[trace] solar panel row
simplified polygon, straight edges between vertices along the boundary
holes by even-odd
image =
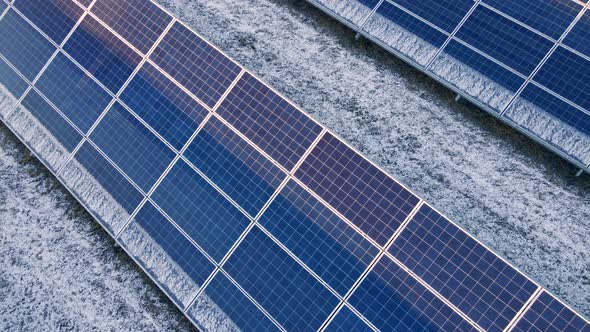
[[[590,170],[590,85],[590,11],[586,2],[567,0],[562,1],[514,0],[463,0],[459,1],[363,0],[336,1],[332,0],[308,0],[320,8],[400,57],[507,123],[528,135],[583,169]]]
[[[42,1],[16,0],[0,21],[0,101],[7,111],[1,113],[2,120],[43,162],[193,322],[203,330],[433,330],[503,330],[507,327],[543,330],[548,324],[559,330],[590,330],[590,324],[442,215],[229,58],[150,1],[70,3],[34,10]],[[46,20],[35,16],[46,15],[69,18]],[[59,44],[52,36],[65,35]]]

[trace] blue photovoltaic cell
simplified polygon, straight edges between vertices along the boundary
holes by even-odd
[[[208,111],[163,74],[149,63],[145,63],[124,90],[120,98],[127,105],[175,148],[180,151],[207,115]]]
[[[73,150],[82,139],[82,136],[57,112],[37,93],[31,90],[23,100],[21,105],[33,115],[38,122],[65,148],[71,153]],[[40,151],[42,153],[48,151]]]
[[[568,34],[564,40],[563,43],[590,57],[590,11],[587,10]]]
[[[65,44],[64,49],[70,55],[88,71],[92,74],[113,93],[117,93],[124,83],[129,77],[135,69],[141,60],[141,56],[133,51],[133,50],[104,27],[95,19],[87,15]]]
[[[188,160],[200,170],[239,205],[251,216],[255,217],[282,182],[286,175],[275,165],[251,146],[217,118],[212,117],[199,132],[184,154]]]
[[[215,266],[207,259],[205,255],[201,252],[171,223],[149,202],[147,202],[139,211],[132,222],[136,223],[148,234],[151,239],[165,251],[169,258],[181,268],[198,285],[202,285],[214,269]],[[137,253],[141,260],[144,253]],[[149,259],[149,257],[143,257],[143,259]]]
[[[89,173],[96,182],[99,185],[130,215],[143,199],[143,195],[120,173],[95,149],[90,144],[85,142],[76,153],[73,158],[77,162]],[[98,218],[105,218],[109,216],[102,215],[92,209],[88,209],[98,214]],[[85,193],[77,192],[79,196]],[[70,164],[75,163],[72,160]],[[87,204],[92,203],[86,201]]]
[[[484,2],[510,16],[535,29],[557,40],[572,22],[582,8],[582,6],[572,1],[536,0],[484,0]]]
[[[92,0],[78,0],[76,1],[86,7],[90,6],[90,4],[94,1]]]
[[[474,0],[424,0],[420,1],[408,0],[394,0],[392,1],[411,11],[424,19],[450,33],[453,31],[474,4]]]
[[[370,327],[345,305],[342,308],[333,319],[326,328],[325,331],[330,332],[352,331],[359,332],[369,332],[373,331]]]
[[[344,0],[340,1],[328,0],[313,0],[312,2],[320,4],[335,14],[344,18],[348,21],[357,26],[361,25],[371,12],[374,7],[379,3],[379,0]]]
[[[141,0],[129,0],[125,1],[113,0],[97,0],[91,9],[92,12],[115,31],[143,53],[146,54],[171,21],[171,17],[151,1]]]
[[[392,244],[389,251],[403,264],[482,327],[490,331],[502,331],[515,316],[536,289],[536,285],[474,239],[428,206],[424,204]]]
[[[222,273],[217,274],[198,297],[188,313],[197,323],[197,327],[201,332],[214,331],[279,331],[278,327],[261,311]]]
[[[17,99],[21,97],[28,87],[28,83],[21,78],[10,66],[0,59],[0,84]]]
[[[52,39],[55,43],[59,45],[73,28],[83,13],[83,9],[70,0],[54,0],[50,1],[44,0],[18,0],[13,4],[20,12]]]
[[[239,66],[180,23],[176,22],[169,31],[152,54],[151,58],[157,65],[168,73],[207,105],[212,108],[229,87],[241,70]]]
[[[412,210],[420,200],[394,180],[330,133],[326,133],[296,173],[296,177],[378,243],[384,246]]]
[[[174,166],[151,196],[155,203],[179,225],[184,231],[216,261],[219,263],[251,221],[237,209],[188,165],[183,160],[179,160]]]
[[[537,86],[533,84],[528,84],[526,88],[521,93],[518,97],[535,105],[539,111],[543,111],[574,127],[583,133],[590,136],[590,114],[584,112],[569,104]],[[514,111],[509,110],[505,114],[510,117],[515,118],[515,116],[511,115]]]
[[[318,329],[339,302],[337,298],[258,228],[254,226],[223,267],[237,283],[264,308],[268,311],[273,318],[286,329],[292,331],[309,331]]]
[[[344,296],[365,270],[373,259],[378,254],[379,250],[300,186],[291,180],[281,192],[261,217],[259,223],[341,295]]]
[[[551,332],[555,331],[578,332],[590,332],[590,323],[581,318],[563,304],[548,293],[543,291],[539,297],[525,313],[523,317],[517,323],[512,331],[517,332]]]
[[[52,44],[13,10],[9,10],[0,22],[0,53],[26,77],[30,81],[32,81],[49,59],[55,50]]]
[[[90,139],[144,191],[148,192],[171,162],[176,154],[151,132],[119,103],[115,103],[92,133]]]
[[[535,76],[534,80],[572,101],[585,109],[590,110],[590,61],[587,60],[562,47],[558,47]]]
[[[288,170],[292,169],[321,131],[321,127],[305,114],[297,109],[249,73],[245,73],[233,88],[217,111],[222,117]]]
[[[401,332],[410,331],[476,331],[476,329],[460,316],[386,256],[383,256],[355,291],[349,299],[349,303],[380,330]]]
[[[479,6],[466,21],[456,35],[459,38],[525,75],[529,75],[553,46],[554,43],[535,33],[484,7]]]
[[[35,85],[41,92],[84,133],[88,131],[113,98],[89,76],[84,73],[81,69],[60,52],[56,56]]]

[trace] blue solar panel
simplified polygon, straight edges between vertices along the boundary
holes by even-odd
[[[524,315],[517,323],[512,331],[517,332],[542,332],[557,331],[580,332],[590,332],[590,323],[581,318],[559,301],[548,293],[544,291],[533,303],[531,307],[526,311]]]
[[[189,166],[184,160],[179,160],[151,196],[155,203],[167,214],[202,248],[217,262],[221,260],[251,221],[237,209]]]
[[[26,17],[31,21],[53,40],[56,44],[61,44],[65,38],[72,29],[83,13],[83,9],[70,0],[55,0],[51,1],[41,0],[17,0],[14,4],[17,9]]]
[[[479,6],[472,14],[457,33],[457,37],[472,45],[487,54],[525,75],[529,75],[541,61],[551,48],[554,43],[529,30],[486,8]]]
[[[64,46],[64,50],[70,55],[88,71],[92,74],[113,93],[117,93],[124,83],[135,69],[141,60],[141,56],[133,51],[133,50],[104,27],[96,20],[90,16],[86,16],[82,22],[68,40]]]
[[[81,4],[85,7],[89,7],[92,4],[93,0],[76,0],[77,2]]]
[[[379,7],[376,12],[367,22],[364,29],[390,47],[408,57],[419,64],[425,66],[428,62],[436,53],[437,49],[443,45],[447,38],[447,35],[409,14],[386,0]]]
[[[11,109],[26,90],[28,86],[27,82],[23,80],[21,76],[16,73],[7,63],[0,59],[0,104],[2,109],[0,112],[0,116],[2,116]],[[9,92],[7,96],[5,92]]]
[[[143,53],[146,54],[173,18],[152,2],[143,0],[129,0],[125,1],[113,0],[97,0],[90,11]]]
[[[383,256],[352,295],[349,300],[350,304],[378,328],[383,331],[477,331],[474,327],[466,320],[455,312],[449,307],[386,256]]]
[[[149,274],[163,285],[171,298],[181,307],[186,307],[194,297],[199,288],[213,271],[215,267],[192,243],[148,201],[140,210],[130,225],[121,235],[120,239],[123,245],[139,262]]]
[[[463,18],[474,4],[474,0],[425,0],[421,1],[403,0],[390,0],[393,2],[398,4],[437,26],[450,33],[457,27]]]
[[[534,0],[484,0],[484,3],[488,4],[493,7],[529,26],[557,40],[565,31],[572,22],[582,8],[581,5],[573,1]]]
[[[88,131],[113,98],[89,76],[60,52],[47,68],[35,86],[84,133]]]
[[[49,59],[55,50],[52,44],[46,39],[13,10],[9,10],[5,15],[0,22],[0,53],[24,75],[28,80],[32,81]]]
[[[186,158],[214,182],[251,216],[255,217],[282,182],[286,176],[280,169],[251,146],[217,118],[212,117],[200,131],[185,153]]]
[[[379,0],[313,0],[313,3],[316,3],[330,10],[336,15],[343,17],[347,21],[355,25],[360,26],[369,15],[371,11],[379,2]]]
[[[384,246],[413,209],[420,202],[418,198],[334,136],[327,132],[296,173],[296,177],[328,203],[378,243]]]
[[[568,34],[564,40],[563,43],[590,57],[590,11],[586,11]]]
[[[279,328],[235,286],[226,276],[221,273],[217,273],[216,275],[197,298],[187,314],[196,322],[198,330],[205,332],[209,331],[279,331]]]
[[[288,170],[292,169],[321,131],[321,126],[290,104],[282,97],[277,94],[249,73],[245,73],[220,106],[217,113],[251,140],[274,159]]]
[[[224,55],[180,23],[176,22],[150,57],[157,65],[168,73],[208,106],[212,108],[219,100],[242,69]]]
[[[337,314],[326,328],[324,331],[331,332],[348,331],[369,332],[374,330],[370,327],[345,305]]]
[[[562,47],[558,47],[535,76],[534,80],[572,101],[585,109],[590,110],[590,80],[590,60],[585,59]]]
[[[418,212],[392,244],[389,251],[403,264],[486,330],[495,331],[503,330],[536,290],[536,285],[474,239],[428,206],[424,204]]]
[[[160,140],[122,106],[118,103],[115,103],[100,122],[89,138],[145,192],[148,192],[171,162],[176,154]]]
[[[207,115],[208,111],[158,70],[150,64],[145,63],[123,92],[120,98],[127,105],[157,132],[173,146],[180,151]]]
[[[102,224],[108,230],[114,235],[119,231],[143,198],[142,194],[101,155],[88,143],[84,143],[60,174],[60,176],[85,206]]]
[[[476,98],[485,104],[497,110],[503,109],[523,83],[525,79],[496,63],[457,41],[453,40],[447,44],[440,56],[433,62],[431,69],[434,73],[443,78],[468,94]]]
[[[286,330],[299,331],[317,330],[339,302],[337,298],[258,228],[254,227],[249,233],[224,266],[224,268],[237,283],[278,321]]]
[[[275,237],[342,296],[346,294],[378,253],[378,249],[333,213],[304,189],[293,181],[289,181],[286,186],[261,217],[259,223],[263,226]]]

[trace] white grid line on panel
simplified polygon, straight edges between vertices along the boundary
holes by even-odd
[[[476,0],[472,6],[459,23],[453,30],[446,40],[428,62],[425,67],[425,70],[429,70],[430,67],[443,51],[446,47],[454,38],[456,34],[475,10],[481,2],[481,0]]]
[[[449,37],[449,33],[448,32],[429,21],[416,14],[403,6],[394,2],[393,0],[385,0],[386,2],[402,11],[432,28],[443,34],[447,36],[447,38]]]
[[[1,21],[10,9],[11,8],[9,4],[11,3],[7,3],[6,2],[7,6],[0,15],[0,21]]]
[[[528,310],[536,300],[541,294],[543,290],[543,288],[539,286],[538,287],[524,304],[520,311],[519,311],[513,319],[504,330],[503,332],[508,332],[512,331]]]
[[[590,318],[578,313],[574,310],[561,299],[552,292],[547,289],[548,288],[543,287],[542,291],[553,297],[555,299],[561,304],[565,307],[570,310],[575,314],[580,317],[588,324],[590,325]],[[590,8],[590,2],[588,7]]]
[[[371,11],[363,20],[359,25],[359,29],[363,29],[366,24],[369,20],[375,13],[381,5],[385,0],[379,0],[379,1]]]
[[[575,18],[566,29],[541,61],[527,78],[508,103],[504,107],[499,114],[503,116],[506,112],[519,96],[529,83],[543,66],[546,62],[559,46],[576,24],[586,11],[587,7],[583,7]]]

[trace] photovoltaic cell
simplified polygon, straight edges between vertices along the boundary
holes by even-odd
[[[199,132],[184,154],[186,158],[216,184],[251,216],[255,217],[282,182],[286,175],[275,165],[251,146],[217,118],[212,117]]]
[[[121,234],[121,242],[140,263],[149,274],[161,283],[179,306],[185,307],[195,294],[198,289],[213,271],[215,266],[171,223],[148,201],[138,213],[127,229]]]
[[[590,57],[590,11],[587,10],[568,34],[564,40],[563,43]]]
[[[141,56],[133,51],[133,50],[104,27],[96,20],[89,15],[84,18],[82,22],[68,40],[64,46],[64,50],[70,55],[89,72],[93,75],[113,93],[117,93],[135,69],[141,60]]]
[[[582,8],[583,7],[574,1],[528,0],[484,0],[484,3],[488,4],[493,7],[529,26],[557,40],[572,22]]]
[[[423,205],[390,247],[389,252],[414,273],[486,330],[493,331],[502,331],[535,291],[537,286],[489,250],[427,205]]]
[[[184,160],[179,160],[173,167],[151,196],[157,205],[167,214],[201,247],[217,262],[221,260],[251,221],[236,208],[189,166]]]
[[[326,328],[325,331],[330,332],[350,331],[367,332],[372,332],[373,330],[351,310],[347,306],[343,306],[342,308],[333,319]]]
[[[386,256],[383,256],[359,286],[349,299],[350,304],[379,329],[383,331],[474,331],[478,331],[462,317],[456,313],[449,307]]]
[[[321,5],[355,25],[360,26],[369,15],[371,11],[379,2],[379,0],[313,0],[313,2]]]
[[[543,332],[556,331],[579,332],[590,332],[590,323],[585,321],[547,292],[543,291],[539,297],[525,313],[523,317],[517,323],[512,331],[517,332]]]
[[[168,73],[212,109],[229,87],[241,70],[239,66],[180,23],[176,22],[169,31],[152,54],[151,58],[157,65]]]
[[[378,249],[353,229],[304,189],[291,180],[281,192],[261,217],[259,223],[342,296],[346,294],[378,253]]]
[[[537,34],[482,6],[479,6],[465,22],[461,29],[457,33],[457,37],[470,44],[487,54],[525,75],[529,75],[553,46],[554,43]]]
[[[430,22],[448,32],[452,32],[474,4],[474,0],[440,0],[442,1],[432,0],[415,1],[409,0],[391,0],[394,2],[409,10],[424,19]]]
[[[42,0],[18,0],[13,4],[17,9],[34,24],[46,34],[57,44],[60,45],[67,35],[73,28],[83,13],[83,9],[70,0],[54,0],[50,1]]]
[[[49,59],[55,50],[52,44],[38,32],[13,10],[9,10],[5,15],[0,22],[0,53],[26,77],[30,81],[32,81]]]
[[[131,214],[143,199],[143,195],[100,154],[88,143],[84,143],[61,173],[60,175],[79,199],[83,202],[87,209],[95,215],[105,228],[115,234],[119,231]]]
[[[249,73],[245,73],[225,99],[216,112],[288,170],[292,169],[321,131],[321,127],[306,115],[297,109]]]
[[[558,47],[533,79],[540,83],[586,109],[590,110],[590,72],[590,61],[585,59],[562,47]]]
[[[54,59],[37,82],[36,87],[63,113],[83,132],[87,132],[105,109],[113,98],[89,76],[60,52]]]
[[[203,292],[197,298],[189,310],[188,315],[196,321],[198,329],[203,332],[212,331],[279,331],[278,327],[267,317],[222,273],[218,273],[206,287]]]
[[[0,97],[0,103],[1,107],[11,108],[8,105],[9,100],[5,98],[8,98],[16,100],[21,97],[26,90],[28,85],[11,67],[2,60],[0,60]],[[2,96],[4,93],[3,88],[12,96]]]
[[[92,133],[90,139],[144,191],[148,192],[171,162],[176,154],[160,140],[122,106],[116,102],[107,113]]]
[[[338,299],[258,228],[254,226],[223,267],[237,283],[264,308],[287,330],[298,331],[317,330],[325,320],[338,303]]]
[[[207,115],[208,111],[152,65],[146,62],[124,90],[120,98],[128,106],[157,132],[173,146],[180,151]]]
[[[76,1],[86,7],[89,7],[93,0],[78,0]]]
[[[91,9],[96,16],[143,53],[146,54],[171,21],[172,17],[166,13],[151,1],[139,0],[129,0],[125,1],[111,0],[97,0]]]
[[[383,246],[387,242],[417,204],[419,199],[387,175],[331,134],[327,132],[296,173],[296,177],[328,203],[378,243]]]

